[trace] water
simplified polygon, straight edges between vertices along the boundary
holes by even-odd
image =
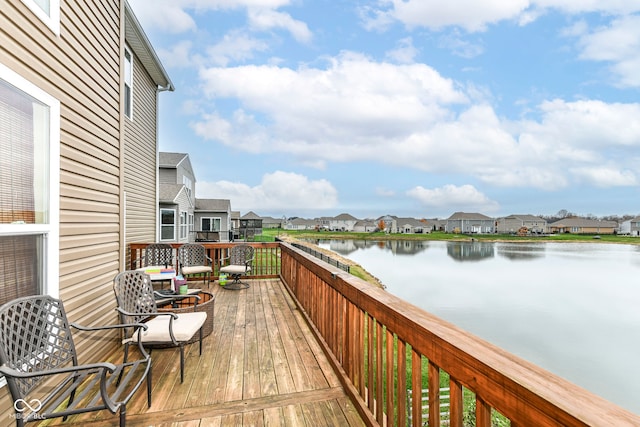
[[[333,240],[314,242],[356,262],[383,282],[389,292],[465,329],[470,332],[640,415],[640,247],[629,245],[562,243],[529,243],[414,241],[388,241],[384,242]]]

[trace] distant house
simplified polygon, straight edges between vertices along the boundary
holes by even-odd
[[[240,215],[241,217],[240,211],[232,211],[231,214],[231,220],[232,240],[240,239],[239,238],[239,233],[238,231],[240,227]]]
[[[319,224],[317,220],[313,220],[301,218],[294,218],[285,222],[284,228],[287,230],[312,230],[317,229]]]
[[[381,217],[377,218],[376,223],[378,227],[383,224],[384,228],[380,231],[384,231],[388,233],[397,233],[397,217],[390,215],[386,215]]]
[[[474,213],[456,212],[447,219],[445,231],[450,233],[481,234],[495,233],[495,220],[485,215],[478,213]]]
[[[525,214],[513,214],[502,218],[498,218],[496,222],[497,232],[505,234],[512,233],[517,233],[522,227],[526,227],[530,233],[539,234],[546,233],[547,229],[547,221],[541,217]]]
[[[283,226],[283,219],[281,218],[265,217],[263,215],[262,220],[262,228],[265,229],[273,229],[282,228]]]
[[[238,231],[239,239],[249,241],[253,240],[256,235],[262,235],[262,218],[253,212],[251,211],[246,214],[240,217],[240,225]]]
[[[194,229],[195,193],[195,176],[187,153],[174,153],[160,152],[159,157],[159,216],[160,242],[177,242],[184,243],[189,242],[191,233]]]
[[[616,221],[607,221],[595,219],[591,219],[576,217],[570,217],[568,218],[564,218],[558,221],[548,224],[548,229],[550,233],[559,234],[563,233],[578,234],[615,234],[617,231],[618,225]]]
[[[404,234],[416,234],[429,233],[430,231],[426,220],[424,221],[414,218],[396,218],[397,228],[397,232]]]
[[[343,213],[335,217],[330,220],[329,229],[332,231],[353,231],[355,225],[358,219],[347,213]]]
[[[371,220],[358,220],[355,224],[353,230],[355,232],[363,232],[367,233],[374,232],[378,229],[378,225],[375,221]]]
[[[233,240],[231,220],[231,202],[227,199],[201,199],[197,198],[194,212],[195,220],[194,241],[216,241],[225,242]]]
[[[628,235],[633,236],[640,236],[640,215],[633,218],[622,222],[621,221],[619,230],[620,234]]]

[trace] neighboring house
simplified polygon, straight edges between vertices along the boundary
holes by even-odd
[[[250,212],[240,217],[239,239],[248,241],[252,240],[254,236],[262,234],[262,218],[253,212]]]
[[[446,224],[447,220],[438,219],[436,218],[431,218],[433,219],[428,219],[426,220],[430,230],[433,231],[445,231],[446,227]]]
[[[156,187],[154,171],[132,172],[136,165],[149,161],[155,169],[156,138],[155,127],[156,91],[171,88],[171,84],[126,1],[111,2],[2,0],[0,8],[0,171],[0,258],[5,261],[0,276],[0,304],[20,296],[46,294],[63,299],[70,319],[81,324],[91,325],[117,323],[112,279],[124,268],[127,259],[126,242],[139,236],[152,236],[156,226],[147,221],[147,212],[154,216]],[[83,354],[105,355],[118,345],[120,337],[114,333],[106,333],[94,340],[82,340],[78,350]],[[5,387],[0,390],[0,411],[7,414],[12,405]],[[145,198],[137,206],[133,184],[143,188]],[[133,135],[138,131],[151,131],[147,136]],[[3,425],[16,422],[7,416]]]
[[[319,224],[317,220],[312,220],[301,218],[294,218],[286,221],[284,229],[289,230],[312,230],[317,229]]]
[[[275,229],[282,228],[283,224],[283,218],[263,217],[265,216],[261,217],[262,221],[262,228],[265,229]]]
[[[397,229],[396,233],[409,234],[417,234],[428,233],[431,231],[426,221],[420,220],[413,218],[396,218]]]
[[[231,214],[231,221],[232,237],[233,235],[232,240],[235,240],[239,238],[240,218],[240,211],[232,211]]]
[[[497,226],[497,233],[507,234],[510,233],[517,233],[522,227],[526,227],[529,233],[538,234],[546,233],[547,229],[547,221],[541,217],[525,214],[513,214],[502,218],[498,218],[496,222]]]
[[[378,228],[387,233],[395,233],[397,229],[397,220],[396,222],[397,217],[390,215],[384,215],[386,216],[379,217],[376,221]],[[381,228],[380,225],[385,225]]]
[[[125,201],[125,244],[158,241],[158,163],[157,98],[159,92],[174,89],[171,81],[161,64],[130,8],[125,7],[125,35],[126,43],[124,61],[125,101],[125,163],[124,181]]]
[[[193,240],[192,233],[194,229],[195,195],[195,177],[188,154],[182,153],[174,153],[160,152],[159,157],[158,173],[159,185],[159,237],[158,241],[169,243],[185,243]]]
[[[474,213],[456,212],[447,219],[445,231],[451,233],[480,234],[487,234],[495,232],[495,220],[485,215],[478,213]]]
[[[378,226],[376,222],[372,220],[360,220],[355,223],[353,230],[355,232],[365,232],[369,233],[374,232],[377,230]]]
[[[355,225],[358,219],[347,213],[343,213],[331,219],[329,225],[329,230],[334,231],[353,231]]]
[[[196,199],[195,212],[194,211],[195,219],[195,241],[214,241],[227,242],[233,239],[231,224],[231,202],[227,199]]]
[[[568,218],[564,218],[558,221],[548,224],[548,229],[550,233],[559,234],[563,233],[578,234],[613,234],[617,233],[618,225],[616,221],[607,221],[595,219],[589,219],[577,217],[570,217]]]
[[[619,232],[621,234],[633,236],[640,236],[640,215],[633,218],[622,222],[621,221]]]

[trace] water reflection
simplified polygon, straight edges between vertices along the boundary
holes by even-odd
[[[323,241],[320,245],[349,257],[382,281],[389,292],[465,329],[470,332],[618,404],[640,414],[640,365],[636,361],[640,350],[640,340],[636,339],[640,330],[640,287],[634,278],[640,277],[640,247],[625,245],[554,243],[421,242]]]
[[[358,250],[362,250],[372,247],[376,247],[382,250],[390,253],[394,255],[415,255],[429,248],[429,242],[425,241],[396,240],[378,241],[367,240],[337,239],[306,239],[304,240],[329,249],[341,255],[346,256]]]
[[[456,261],[481,261],[485,259],[494,257],[494,245],[490,242],[483,242],[474,241],[470,242],[447,242],[447,254]]]
[[[543,257],[545,256],[546,248],[545,244],[516,244],[504,243],[498,246],[497,251],[498,255],[513,261],[521,261],[532,260]]]

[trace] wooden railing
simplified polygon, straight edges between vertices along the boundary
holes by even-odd
[[[529,426],[640,426],[640,417],[546,371],[480,339],[378,288],[333,267],[285,243],[281,243],[281,279],[295,298],[336,370],[342,377],[343,385],[368,425],[406,426],[410,419],[412,426],[448,426],[459,427],[470,425],[485,427],[496,425]],[[427,394],[425,409],[423,412],[423,394]],[[443,396],[442,389],[446,389],[446,403]],[[427,390],[439,390],[433,394]]]
[[[253,278],[259,278],[278,277],[280,269],[280,247],[279,243],[272,242],[270,243],[250,243],[255,249],[255,259],[250,276]],[[207,254],[212,261],[214,279],[217,279],[219,268],[224,265],[225,261],[228,257],[229,249],[238,243],[213,243],[197,242],[206,248]],[[127,264],[129,269],[135,269],[141,267],[140,262],[144,254],[147,243],[134,243],[129,245],[129,250]],[[178,269],[177,252],[177,248],[182,244],[172,244],[174,250],[174,268]]]

